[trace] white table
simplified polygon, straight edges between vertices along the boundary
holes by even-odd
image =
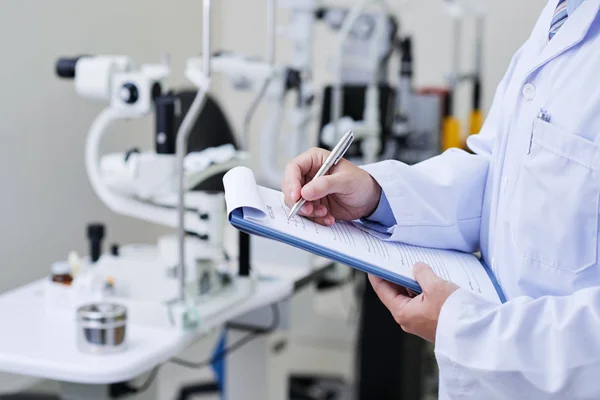
[[[203,334],[253,310],[281,301],[291,295],[294,289],[294,279],[287,278],[259,282],[253,295],[246,301],[207,321],[197,330],[186,332],[180,330],[151,327],[129,324],[127,335],[128,349],[122,353],[102,356],[81,354],[76,347],[76,323],[74,315],[46,312],[43,301],[43,281],[38,281],[6,293],[0,296],[0,312],[4,325],[0,335],[0,371],[71,383],[73,387],[64,394],[67,399],[107,399],[104,388],[108,384],[130,380],[143,374],[182,351]],[[79,394],[83,387],[87,392]]]

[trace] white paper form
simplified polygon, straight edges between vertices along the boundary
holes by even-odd
[[[414,280],[412,269],[417,262],[423,262],[431,266],[435,273],[442,278],[455,283],[462,288],[468,289],[494,302],[500,301],[495,288],[486,271],[474,255],[446,250],[430,249],[408,245],[396,242],[384,241],[355,226],[351,223],[339,222],[330,227],[319,225],[304,217],[296,216],[288,221],[287,217],[289,209],[284,203],[282,193],[271,189],[257,186],[250,170],[240,171],[236,168],[228,173],[224,178],[228,212],[244,206],[244,216],[263,226],[346,255],[360,261],[374,265]],[[231,193],[229,189],[233,184],[235,188]]]

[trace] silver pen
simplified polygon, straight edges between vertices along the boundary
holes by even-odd
[[[333,149],[328,157],[318,171],[313,180],[327,174],[331,168],[341,160],[350,147],[354,139],[354,134],[352,131],[348,131],[341,139]],[[292,208],[288,217],[288,221],[297,214],[305,203],[307,201],[301,198]]]

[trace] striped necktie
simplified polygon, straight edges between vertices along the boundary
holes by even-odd
[[[555,11],[551,24],[549,34],[549,40],[551,40],[563,25],[568,18],[567,0],[560,0]]]

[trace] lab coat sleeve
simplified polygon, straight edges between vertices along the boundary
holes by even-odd
[[[434,248],[453,249],[470,252],[478,250],[479,244],[483,198],[491,165],[492,153],[500,123],[501,105],[506,87],[506,75],[498,87],[487,119],[480,133],[469,137],[467,144],[474,154],[458,149],[451,149],[438,156],[412,166],[393,160],[362,166],[380,185],[393,213],[395,225],[386,228],[386,233],[392,234],[389,240]]]
[[[600,372],[600,288],[589,288],[564,297],[516,298],[502,305],[489,303],[469,291],[461,289],[452,294],[442,308],[438,324],[435,347],[435,351],[440,373],[440,383],[449,399],[477,398],[482,399],[600,399],[598,379]]]
[[[384,226],[392,226],[396,224],[396,222],[388,200],[384,192],[382,192],[379,203],[376,209],[371,216],[367,217],[367,220],[371,221],[376,222]]]
[[[389,233],[391,227],[396,226],[396,221],[390,205],[384,192],[382,192],[379,203],[375,211],[370,216],[362,218],[360,222],[368,228],[381,233]]]
[[[393,160],[389,160],[369,165],[362,166],[381,186],[392,211],[395,223],[386,230],[391,234],[390,240],[416,245],[439,248],[473,251],[478,248],[483,197],[491,158],[492,149],[496,134],[496,121],[490,116],[482,133],[469,138],[468,144],[475,154],[471,154],[458,149],[451,149],[436,157],[412,166]]]

